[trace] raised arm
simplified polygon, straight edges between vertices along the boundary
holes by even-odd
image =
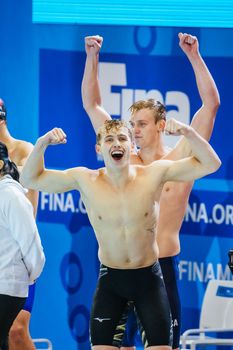
[[[170,162],[165,175],[165,181],[192,181],[199,178],[207,175],[216,171],[220,167],[221,163],[219,158],[216,153],[207,141],[202,138],[192,127],[184,124],[173,119],[172,119],[167,122],[165,127],[165,131],[171,135],[183,135],[189,144],[192,151],[192,157],[181,159],[183,160],[174,161]]]
[[[20,163],[21,164],[17,164],[17,169],[18,167],[19,172],[22,172],[22,169],[26,162],[26,161],[33,149],[33,145],[32,144],[28,142],[24,142],[22,145],[22,149],[21,153],[22,157]],[[38,192],[30,189],[27,193],[26,195],[27,197],[30,201],[33,207],[34,217],[36,217],[38,204]]]
[[[220,99],[217,87],[211,74],[203,59],[200,54],[199,50],[199,46],[198,39],[194,36],[184,33],[179,33],[179,44],[181,48],[186,55],[191,64],[194,71],[195,76],[200,97],[202,101],[202,105],[200,109],[196,112],[191,122],[191,126],[205,139],[206,139],[208,142],[212,134],[213,129],[217,111],[219,107],[220,103]],[[191,155],[191,150],[186,140],[182,138],[172,152],[168,155],[168,159],[180,159],[187,156]]]
[[[187,34],[179,33],[179,45],[186,55],[190,62],[194,71],[195,76],[200,97],[202,101],[202,107],[197,111],[192,120],[191,125],[200,135],[208,141],[211,136],[216,115],[218,109],[220,104],[220,99],[217,87],[211,74],[203,59],[200,54],[199,50],[199,46],[198,39],[194,36]]]
[[[105,121],[111,119],[110,115],[105,111],[101,105],[101,97],[99,84],[98,77],[98,72],[99,52],[101,48],[103,42],[103,38],[97,35],[98,36],[89,36],[85,38],[86,61],[85,66],[84,74],[82,84],[82,96],[83,106],[89,117],[96,133],[100,126],[102,126]]]
[[[23,168],[20,178],[20,182],[26,187],[31,189],[49,192],[53,193],[56,192],[63,192],[77,188],[77,184],[74,177],[75,169],[69,169],[65,171],[49,170],[45,168],[44,163],[44,153],[48,145],[53,145],[62,144],[66,143],[66,136],[62,129],[58,128],[54,128],[43,136],[38,139],[32,151]]]

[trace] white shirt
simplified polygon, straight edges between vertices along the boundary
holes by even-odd
[[[33,213],[33,209],[31,203],[26,197],[24,188],[16,181],[8,175],[0,178],[0,294],[21,297],[28,297],[28,286],[38,278],[42,271],[45,263],[45,258]]]

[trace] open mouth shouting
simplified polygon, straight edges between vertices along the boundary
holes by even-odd
[[[113,150],[111,153],[112,158],[117,161],[121,160],[124,154],[123,150]]]

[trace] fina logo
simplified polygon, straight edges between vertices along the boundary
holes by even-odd
[[[99,80],[104,109],[112,116],[121,116],[122,120],[128,121],[129,117],[129,107],[136,101],[144,99],[153,98],[168,106],[173,106],[173,108],[167,112],[167,119],[174,118],[187,124],[190,124],[190,103],[188,95],[181,91],[167,91],[164,97],[158,89],[155,89],[148,90],[140,88],[133,89],[127,88],[127,63],[109,63],[103,62],[99,64]],[[164,136],[166,144],[171,147],[174,146],[178,139],[177,137]],[[121,92],[112,92],[112,89],[117,87]]]
[[[198,281],[201,282],[205,282],[205,283],[212,279],[227,280],[232,280],[232,277],[231,272],[227,264],[208,262],[200,261],[196,261],[180,260],[179,265],[179,280],[194,282]]]

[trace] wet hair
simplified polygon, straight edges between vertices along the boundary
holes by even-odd
[[[166,120],[166,108],[162,103],[151,98],[151,99],[144,100],[140,100],[134,103],[129,109],[131,113],[131,115],[138,111],[142,109],[149,109],[153,111],[154,112],[154,116],[155,124],[161,120],[167,121]]]
[[[7,115],[7,111],[3,100],[0,98],[0,120],[6,120]]]
[[[1,159],[4,163],[3,167],[0,170],[0,175],[2,176],[6,175],[10,175],[13,179],[19,182],[19,173],[17,167],[14,162],[11,161],[8,156],[8,151],[6,146],[4,143],[0,142],[0,161]]]
[[[129,136],[132,142],[133,138],[131,129],[127,123],[121,120],[116,119],[112,119],[110,120],[106,120],[103,125],[99,128],[97,133],[96,142],[98,144],[100,144],[100,142],[104,133],[109,133],[111,130],[116,131],[117,131],[122,128],[126,128],[128,131]]]

